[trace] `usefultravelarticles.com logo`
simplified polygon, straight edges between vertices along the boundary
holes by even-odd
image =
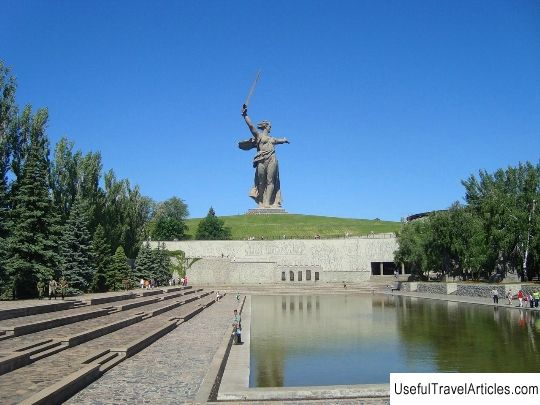
[[[476,405],[485,404],[508,404],[508,401],[528,401],[525,403],[540,403],[540,375],[532,373],[391,373],[390,378],[390,401],[391,405],[424,404],[472,404]]]

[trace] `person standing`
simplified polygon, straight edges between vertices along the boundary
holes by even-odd
[[[41,299],[42,299],[45,291],[45,283],[41,280],[37,282],[38,298]]]
[[[64,277],[61,277],[59,281],[59,287],[61,294],[62,299],[63,301],[67,293],[68,285],[68,284]]]
[[[540,292],[536,291],[532,293],[534,294],[533,295],[534,303],[535,308],[538,308],[540,299]]]
[[[519,307],[523,307],[523,301],[524,295],[522,290],[520,289],[518,292],[517,296],[519,301]]]
[[[48,284],[49,290],[49,301],[53,295],[55,300],[56,300],[56,295],[57,283],[52,277],[49,281],[49,286]]]
[[[507,294],[508,304],[511,305],[512,305],[512,299],[513,297],[511,289],[510,288]]]
[[[233,332],[235,335],[237,344],[241,344],[241,316],[235,308],[234,312],[233,323]]]
[[[498,304],[498,298],[499,298],[498,294],[498,290],[499,289],[495,288],[492,290],[493,302],[494,304]]]
[[[527,300],[528,298],[530,308],[534,308],[534,300],[533,296],[531,292],[529,292],[527,296]]]

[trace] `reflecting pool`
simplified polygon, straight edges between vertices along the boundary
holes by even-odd
[[[367,294],[354,295],[251,296],[251,356],[250,387],[271,387],[350,384],[389,383],[389,372],[540,372],[540,313],[528,311],[405,297]]]

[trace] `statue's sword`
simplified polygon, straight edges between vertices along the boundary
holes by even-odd
[[[243,105],[243,109],[247,109],[251,97],[254,92],[255,88],[260,76],[261,70],[260,72],[260,68],[257,73],[256,77],[253,83],[252,84],[246,99]]]

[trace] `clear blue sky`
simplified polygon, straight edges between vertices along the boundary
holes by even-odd
[[[254,120],[271,119],[274,136],[287,136],[292,144],[277,146],[284,207],[290,213],[397,220],[412,213],[445,208],[465,195],[459,181],[483,168],[489,171],[528,160],[537,163],[540,157],[540,4],[539,0],[477,1],[156,1],[39,1],[3,0],[0,30],[0,56],[18,78],[18,103],[49,107],[50,116],[49,135],[53,143],[65,135],[84,151],[101,151],[105,169],[113,168],[118,175],[140,185],[143,193],[159,201],[175,195],[185,199],[193,217],[203,216],[212,205],[219,216],[243,213],[255,205],[247,195],[253,181],[252,152],[238,150],[237,142],[250,136],[239,112],[258,67],[263,71],[248,112]]]

